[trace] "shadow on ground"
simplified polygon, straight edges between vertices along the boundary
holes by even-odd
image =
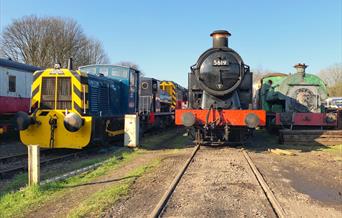
[[[328,148],[328,146],[316,144],[311,145],[289,144],[280,144],[278,140],[278,135],[268,133],[265,129],[260,129],[262,130],[256,130],[254,133],[253,137],[251,137],[244,147],[246,149],[250,151],[259,152],[269,151],[267,150],[270,149],[276,149],[291,150],[295,150],[303,152],[308,152]]]
[[[150,134],[145,134],[141,140],[140,147],[140,148],[148,150],[154,150],[175,149],[181,149],[193,146],[193,143],[191,138],[187,136],[184,136],[185,131],[184,128],[174,127],[159,131],[157,131],[149,133]]]
[[[138,176],[127,176],[125,177],[118,178],[107,180],[94,182],[84,183],[76,185],[66,185],[62,187],[65,188],[73,188],[83,186],[89,186],[99,184],[103,184],[117,182],[128,179],[134,178],[138,178]]]

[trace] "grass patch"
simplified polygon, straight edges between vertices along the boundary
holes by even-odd
[[[88,166],[92,165],[96,163],[101,162],[112,157],[112,153],[104,156],[81,160],[63,162],[63,164],[56,164],[53,166],[49,168],[41,169],[41,179],[42,181],[46,179],[61,175],[68,172]],[[26,173],[20,173],[7,182],[3,187],[0,187],[0,196],[1,196],[9,192],[18,190],[19,189],[26,186],[28,181],[28,174]]]
[[[78,185],[89,182],[111,170],[118,168],[122,164],[131,161],[134,157],[143,152],[132,152],[132,150],[126,149],[123,148],[113,154],[113,157],[111,158],[104,164],[93,171],[76,176],[70,178],[64,181],[55,182],[40,186],[26,187],[19,191],[7,193],[0,198],[0,217],[7,217],[20,216],[22,217],[31,210],[38,208],[46,201],[50,199],[57,198],[64,195],[64,194],[68,194],[69,189],[64,189],[67,187]]]
[[[28,174],[26,173],[22,173],[15,176],[9,181],[0,188],[0,197],[11,191],[17,190],[22,187],[26,186],[28,179]]]
[[[65,162],[68,164],[63,164],[63,166],[58,166],[61,164],[56,164],[55,168],[51,169],[42,169],[41,175],[41,179],[44,180],[48,178],[50,178],[78,169],[95,164],[96,163],[103,161],[109,158],[108,156],[106,157],[101,157],[83,160],[78,161],[74,162]],[[0,196],[1,196],[9,192],[18,190],[19,189],[26,186],[28,181],[28,174],[26,173],[20,173],[12,178],[11,180],[2,187],[0,189]]]
[[[23,217],[23,213],[27,210],[32,206],[39,206],[42,202],[51,198],[54,191],[53,190],[43,189],[41,187],[37,186],[30,186],[32,187],[27,187],[21,191],[4,195],[0,200],[0,217]]]
[[[135,169],[126,175],[127,179],[124,180],[118,184],[114,185],[107,189],[97,192],[89,197],[89,198],[81,203],[80,206],[74,209],[69,213],[68,217],[74,218],[79,217],[99,217],[106,209],[112,205],[123,195],[127,195],[130,187],[134,182],[138,178],[155,167],[161,162],[158,158],[145,166],[141,166]]]

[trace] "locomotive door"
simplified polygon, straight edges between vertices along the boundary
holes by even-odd
[[[133,113],[138,112],[139,101],[138,97],[139,87],[139,74],[138,72],[134,70],[130,70],[129,81],[129,87],[128,106],[128,111],[129,113]]]

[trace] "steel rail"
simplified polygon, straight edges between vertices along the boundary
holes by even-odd
[[[200,145],[196,145],[190,157],[189,157],[184,165],[180,171],[174,179],[167,190],[164,194],[159,202],[152,212],[149,217],[153,218],[157,218],[160,217],[163,212],[168,201],[176,188],[178,184],[188,167],[195,156],[197,152],[200,148]]]
[[[22,154],[18,154],[2,157],[0,157],[0,163],[8,162],[8,161],[12,159],[23,158],[27,157],[27,153],[20,153]]]
[[[26,151],[25,153],[15,154],[7,156],[1,157],[0,158],[0,163],[5,163],[10,161],[14,159],[25,158],[26,158],[28,154],[27,153]],[[40,152],[42,154],[48,154],[53,151],[49,149],[41,149]]]
[[[286,218],[285,213],[283,209],[271,190],[261,174],[246,151],[244,150],[243,149],[243,154],[249,165],[252,171],[261,187],[273,210],[277,216],[277,217],[282,218]]]

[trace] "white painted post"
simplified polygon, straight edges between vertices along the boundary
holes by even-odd
[[[28,145],[28,182],[29,186],[36,185],[34,184],[39,184],[40,180],[40,150],[39,145]]]
[[[136,114],[128,114],[126,115],[125,116],[124,138],[124,145],[128,147],[137,147],[139,144],[139,116]]]

